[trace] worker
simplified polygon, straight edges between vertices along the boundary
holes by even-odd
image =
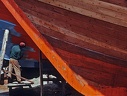
[[[16,78],[18,83],[21,83],[21,77],[20,79],[21,75],[21,70],[20,69],[21,65],[20,67],[18,60],[20,60],[23,56],[23,48],[27,45],[23,42],[20,42],[19,45],[14,45],[11,50],[10,54],[9,67],[8,80],[9,83],[13,82],[12,81],[12,77],[10,72],[14,71],[13,70],[13,67],[16,75],[17,75]]]

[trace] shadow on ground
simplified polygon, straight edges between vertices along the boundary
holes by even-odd
[[[9,92],[2,92],[4,93],[0,93],[0,96],[9,96]]]
[[[62,88],[55,84],[47,84],[43,86],[43,96],[84,96],[82,95],[77,92],[73,90],[73,91],[68,87],[67,89],[66,87],[65,94],[62,93],[64,92],[60,89]],[[23,89],[19,88],[12,90],[11,94],[12,93],[10,96],[40,96],[40,86],[38,86],[34,88],[25,88]]]

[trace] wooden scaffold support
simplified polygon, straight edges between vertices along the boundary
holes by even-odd
[[[42,58],[42,53],[40,49],[40,51],[39,54],[40,52],[39,57],[39,66],[40,78],[40,86],[41,84],[40,92],[40,96],[43,96],[43,71]]]
[[[9,31],[8,29],[5,29],[3,40],[1,49],[0,60],[0,80],[1,78],[1,72],[3,64],[4,57],[6,49],[7,41],[8,41]]]

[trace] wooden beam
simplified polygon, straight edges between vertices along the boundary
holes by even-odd
[[[3,60],[5,55],[6,47],[8,39],[9,31],[7,28],[4,33],[3,41],[1,49],[0,60],[0,79],[1,77],[1,72],[3,64]]]
[[[40,53],[39,56],[39,67],[40,79],[40,96],[43,96],[43,68],[42,57],[42,53],[40,49],[39,52]]]
[[[50,4],[54,6],[62,8],[73,12],[87,16],[101,20],[112,23],[118,25],[122,26],[127,27],[127,18],[126,20],[127,14],[126,15],[127,11],[127,8],[116,5],[115,5],[101,1],[97,0],[37,0],[48,4]]]

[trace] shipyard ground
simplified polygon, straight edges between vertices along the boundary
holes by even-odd
[[[40,96],[40,85],[38,85],[39,81],[38,78],[35,78],[31,81],[33,81],[36,83],[31,85],[33,87],[31,88],[17,88],[10,91],[12,92],[9,93],[9,91],[8,86],[6,85],[0,85],[0,96]],[[43,96],[84,96],[82,95],[76,91],[70,86],[67,84],[66,85],[64,91],[61,85],[59,85],[52,83],[51,85],[50,83],[48,84],[43,85]],[[11,93],[11,95],[9,95],[9,94]]]
[[[27,88],[22,89],[18,88],[11,91],[11,95],[9,95],[9,91],[7,86],[5,85],[0,85],[0,96],[40,96],[40,87],[30,88],[27,89]],[[44,88],[44,91],[43,96],[81,96],[83,95],[73,92],[75,93],[71,93],[71,91],[69,94],[69,92],[65,94],[62,94],[61,91],[60,91],[57,89],[55,88],[57,88],[55,84],[55,87],[53,84],[51,88],[51,85],[50,87],[48,86]]]
[[[55,70],[51,71],[51,68],[50,70],[49,66],[48,67],[49,69],[49,71],[43,72],[47,75],[45,76],[50,76],[52,74],[57,77],[58,80],[51,78],[49,78],[49,80],[47,79],[47,81],[45,81],[42,83],[47,82],[49,83],[43,85],[43,96],[84,96],[82,95],[73,89],[70,85],[65,82],[66,81],[60,78],[62,78]],[[30,80],[34,82],[34,84],[30,85],[33,87],[31,88],[17,88],[11,91],[11,93],[12,95],[10,96],[40,96],[40,84],[39,69],[37,68],[38,69],[32,68],[22,68],[22,76],[29,79]],[[2,85],[1,83],[0,88],[0,96],[9,96],[9,92],[8,87],[7,85]],[[50,79],[53,80],[54,83],[50,83]],[[43,77],[44,81],[46,78],[44,77]],[[46,62],[46,65],[49,65],[47,63]],[[59,82],[60,80],[61,82],[61,83]]]

